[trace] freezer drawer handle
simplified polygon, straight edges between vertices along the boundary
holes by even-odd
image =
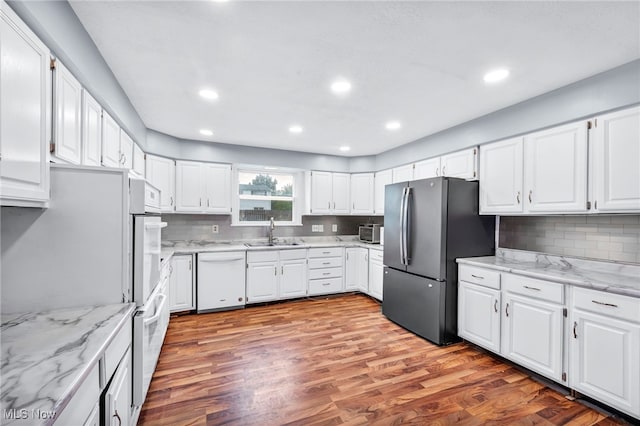
[[[600,302],[595,300],[592,300],[592,304],[593,303],[604,306],[613,307],[617,308],[618,306],[619,305],[604,302]]]
[[[473,274],[470,275],[473,277],[479,279],[484,279],[484,277],[475,275]]]
[[[531,290],[537,291],[541,291],[541,289],[539,288],[532,287],[525,285],[526,286],[522,286],[525,288]]]
[[[166,303],[166,295],[162,294],[158,296],[162,298],[162,300],[158,306],[158,307],[155,314],[151,317],[143,321],[145,326],[157,322],[161,315],[163,311],[165,303]]]

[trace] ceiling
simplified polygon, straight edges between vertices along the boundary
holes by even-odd
[[[203,1],[69,1],[147,127],[180,138],[328,154],[355,156],[376,154],[640,58],[640,2],[532,2],[267,1]],[[491,85],[483,82],[483,74],[499,66],[510,70],[508,79]],[[338,97],[329,88],[337,77],[351,81],[351,91]],[[205,100],[197,94],[203,88],[215,89],[219,96],[217,100]],[[392,131],[385,129],[385,122],[397,119],[402,127]],[[302,133],[289,133],[292,124],[304,127]],[[200,129],[213,130],[213,136],[201,136]],[[343,144],[352,148],[346,153],[338,150]]]

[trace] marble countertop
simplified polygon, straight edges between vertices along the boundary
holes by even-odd
[[[640,265],[572,258],[518,250],[498,249],[495,256],[456,259],[458,263],[487,268],[550,281],[640,298]]]
[[[45,412],[55,412],[59,416],[87,375],[96,364],[117,333],[131,316],[135,308],[135,304],[115,304],[111,305],[55,310],[37,313],[5,314],[1,316],[0,336],[2,355],[0,373],[2,378],[0,399],[3,410],[28,410],[24,413]],[[0,424],[51,424],[55,419],[39,419],[31,417],[21,420],[8,418],[3,411]]]

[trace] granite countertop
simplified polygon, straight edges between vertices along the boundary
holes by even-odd
[[[498,249],[495,256],[456,259],[458,263],[504,271],[525,276],[603,291],[640,298],[640,265],[582,259],[551,255],[540,253],[506,249]]]
[[[136,305],[130,303],[55,310],[37,313],[5,314],[1,316],[0,338],[2,346],[2,358],[0,372],[2,378],[0,399],[3,410],[26,410],[28,416],[39,411],[47,413],[56,412],[56,416],[60,415],[87,375],[96,364],[117,333],[132,315]],[[28,422],[30,424],[52,424],[55,418],[41,419],[35,417],[24,419],[8,419],[4,411],[0,423],[5,424]]]

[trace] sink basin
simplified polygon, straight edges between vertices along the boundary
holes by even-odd
[[[252,243],[246,243],[247,246],[252,247],[260,247],[281,246],[295,246],[299,245],[299,243],[293,242],[271,242],[273,243],[265,242],[254,242]]]

